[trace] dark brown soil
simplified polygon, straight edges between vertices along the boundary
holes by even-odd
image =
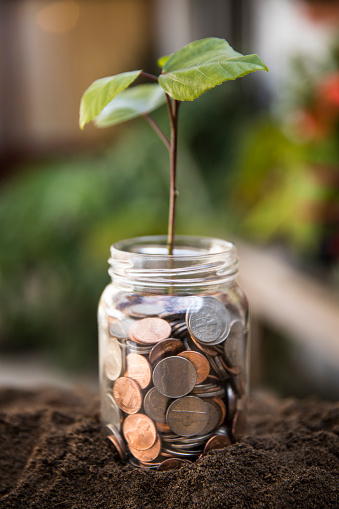
[[[0,509],[42,508],[165,509],[197,508],[201,509],[242,508],[339,508],[339,404],[327,403],[314,400],[279,400],[267,396],[251,401],[252,433],[241,443],[222,450],[213,451],[197,462],[177,470],[159,472],[155,471],[136,470],[121,464],[112,444],[101,434],[98,413],[98,398],[83,391],[70,393],[54,390],[29,391],[2,389],[0,393]]]

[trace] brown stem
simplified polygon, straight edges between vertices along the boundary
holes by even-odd
[[[155,121],[147,114],[143,114],[144,117],[148,122],[160,138],[162,140],[166,147],[169,151],[171,150],[171,146],[169,141],[163,132]]]
[[[172,105],[171,105],[168,97],[169,112],[171,127],[171,135],[170,158],[170,195],[169,206],[168,229],[168,237],[167,242],[169,255],[172,255],[174,246],[175,225],[176,207],[176,201],[178,193],[176,186],[177,160],[178,123],[178,110],[180,102],[174,99]]]
[[[147,78],[154,81],[158,82],[158,77],[154,75],[147,73],[143,71],[140,74],[140,76]]]

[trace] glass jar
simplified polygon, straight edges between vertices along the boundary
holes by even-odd
[[[237,283],[238,263],[236,248],[232,243],[212,238],[177,236],[173,254],[169,256],[164,236],[136,238],[119,242],[111,247],[110,274],[112,281],[105,289],[100,300],[98,317],[101,407],[101,418],[107,434],[120,454],[121,459],[137,467],[166,469],[175,467],[186,461],[193,461],[212,449],[225,447],[241,439],[246,429],[246,397],[248,390],[249,341],[248,336],[248,305],[245,295]]]

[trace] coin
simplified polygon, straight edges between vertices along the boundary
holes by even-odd
[[[144,408],[146,413],[150,418],[158,423],[166,423],[166,412],[169,400],[170,399],[163,395],[154,387],[148,391],[144,399]]]
[[[108,326],[110,335],[118,339],[126,339],[128,336],[128,330],[134,321],[130,319],[119,320],[119,319],[108,316]]]
[[[186,395],[194,388],[197,376],[196,374],[196,370],[191,362],[181,357],[175,356],[164,358],[159,362],[154,369],[152,377],[153,377],[153,384],[160,393],[170,398],[178,398]]]
[[[241,373],[237,374],[239,375],[234,376],[231,380],[232,387],[233,387],[236,394],[239,398],[241,398],[245,395],[246,391],[246,387],[245,382]]]
[[[191,463],[190,461],[178,458],[169,458],[165,460],[158,466],[157,470],[169,470],[179,468],[184,465],[187,464]]]
[[[151,374],[152,370],[150,365],[146,358],[139,354],[133,353],[129,353],[126,357],[127,366],[127,370],[123,376],[131,378],[136,381],[137,381],[141,389],[145,389],[149,384],[151,380]]]
[[[201,343],[212,345],[221,343],[229,334],[231,317],[229,312],[219,300],[210,296],[204,296],[202,297],[197,297],[192,303],[186,313],[186,321],[188,329],[192,337]]]
[[[162,433],[167,433],[171,431],[167,423],[155,422],[156,429]]]
[[[178,435],[185,436],[190,436],[199,434],[205,427],[208,421],[209,415],[208,409],[203,400],[195,396],[187,396],[176,400],[169,406],[166,416],[167,422],[172,431]]]
[[[108,424],[105,429],[108,434],[107,437],[113,444],[117,450],[118,453],[122,461],[125,461],[127,457],[126,449],[125,444],[122,438],[122,437],[114,425]]]
[[[246,432],[247,426],[247,422],[245,414],[242,410],[238,410],[235,415],[233,419],[232,428],[232,437],[235,442],[241,441],[244,436]]]
[[[237,320],[232,323],[231,327],[230,332],[225,342],[224,348],[226,360],[228,365],[233,366],[238,366],[243,365],[244,361],[246,344],[246,338],[244,332],[244,328],[241,322]]]
[[[208,408],[208,421],[205,427],[201,432],[203,434],[209,433],[218,427],[223,421],[223,415],[221,405],[216,403],[210,398],[204,400]],[[225,409],[225,415],[226,411],[225,405],[223,405]]]
[[[162,306],[155,303],[154,302],[146,303],[140,302],[142,303],[135,304],[130,307],[128,311],[129,316],[132,316],[138,318],[149,317],[153,317],[158,315],[162,313],[163,312],[163,308]]]
[[[217,449],[221,449],[226,447],[232,445],[232,444],[228,437],[224,435],[216,435],[209,439],[204,448],[203,455],[207,454],[209,451]]]
[[[176,339],[169,338],[161,341],[154,346],[151,351],[149,355],[149,359],[150,363],[154,365],[162,359],[167,357],[176,355],[184,350],[184,345],[180,340]]]
[[[180,353],[177,356],[185,358],[191,362],[194,366],[197,372],[197,376],[196,383],[198,384],[204,381],[208,377],[210,369],[209,363],[205,356],[197,352],[193,351],[184,351]]]
[[[129,445],[129,449],[131,453],[132,453],[134,457],[143,462],[148,462],[152,461],[157,458],[160,452],[161,448],[161,441],[158,435],[157,435],[155,443],[149,448],[145,450],[139,450],[134,447],[130,444]]]
[[[129,332],[128,332],[130,339],[139,341],[140,342],[148,344],[153,344],[158,342],[169,337],[171,332],[171,326],[167,321],[157,317],[151,317],[149,318],[144,318],[133,323],[129,329]]]
[[[162,455],[164,456],[171,457],[180,457],[189,458],[193,459],[198,457],[199,453],[199,451],[192,450],[192,451],[187,450],[185,451],[180,451],[165,447],[164,447],[162,451]]]
[[[132,415],[128,415],[124,421],[123,426],[123,433],[125,438],[129,445],[139,450],[146,450],[153,446],[157,438],[156,428],[152,420],[147,416],[143,414],[137,413]]]
[[[109,339],[105,346],[104,353],[104,372],[108,378],[112,381],[114,381],[120,376],[122,368],[122,356],[120,347],[114,339]]]
[[[230,383],[226,383],[226,402],[228,411],[227,412],[227,417],[228,421],[232,421],[237,408],[237,397]]]
[[[212,346],[208,346],[200,344],[195,338],[192,337],[188,339],[188,345],[192,344],[199,349],[199,350],[208,355],[213,356],[219,355],[220,352],[218,351],[217,347]],[[194,350],[194,346],[192,349]]]
[[[142,396],[140,388],[137,382],[131,378],[123,377],[119,377],[115,382],[113,388],[113,396],[116,403],[123,411],[129,414],[134,414],[140,410],[142,403]]]

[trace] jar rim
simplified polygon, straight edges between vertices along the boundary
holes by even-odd
[[[214,255],[229,255],[236,257],[236,247],[232,242],[212,237],[202,236],[176,235],[175,242],[174,253],[170,255],[167,251],[167,236],[163,235],[152,235],[148,236],[140,236],[122,240],[115,243],[111,247],[111,255],[113,258],[122,254],[130,254],[137,257],[147,257],[163,259],[175,259],[184,260],[185,258],[194,259],[200,259],[209,258]]]

